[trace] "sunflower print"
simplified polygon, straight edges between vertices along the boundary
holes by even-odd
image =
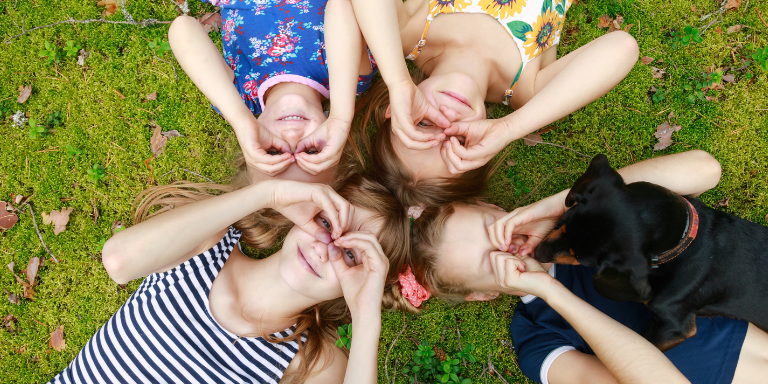
[[[537,56],[552,45],[554,41],[558,31],[561,26],[561,16],[555,11],[549,9],[540,15],[532,26],[532,30],[525,34],[526,40],[523,44],[525,50],[525,54],[530,60]]]
[[[446,13],[453,13],[454,7],[454,0],[430,0],[430,4],[429,6],[433,14]]]
[[[519,13],[521,13],[526,4],[526,0],[482,0],[477,4],[489,15],[501,20],[505,19]]]
[[[455,12],[462,12],[468,7],[472,5],[473,1],[471,0],[455,0],[454,2]]]

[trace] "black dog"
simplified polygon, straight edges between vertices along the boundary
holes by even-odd
[[[655,184],[644,182],[625,184],[621,176],[610,167],[608,160],[604,155],[596,155],[585,173],[578,178],[566,198],[565,204],[568,208],[559,227],[538,246],[534,253],[537,261],[570,264],[580,264],[600,269],[593,279],[596,291],[613,300],[629,300],[646,302],[653,316],[652,325],[643,336],[664,351],[696,334],[695,316],[724,316],[744,319],[768,332],[768,301],[765,296],[768,291],[768,228],[708,207],[698,200],[685,198]]]

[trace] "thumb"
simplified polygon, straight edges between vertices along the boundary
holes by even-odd
[[[327,244],[331,243],[332,241],[331,235],[328,230],[324,228],[317,224],[314,220],[310,219],[309,221],[303,224],[296,223],[297,226],[308,234],[312,234],[317,240]]]
[[[341,276],[352,267],[348,266],[341,255],[341,249],[333,243],[328,244],[328,250],[329,260],[333,269],[336,274],[337,278],[341,281]]]
[[[427,109],[425,116],[427,119],[435,123],[438,127],[443,128],[447,128],[451,127],[451,122],[441,113],[434,107],[430,103],[426,103]]]

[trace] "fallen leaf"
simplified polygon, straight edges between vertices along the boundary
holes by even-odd
[[[728,197],[728,198],[721,200],[719,200],[716,206],[719,207],[728,207],[731,196]]]
[[[673,132],[678,131],[683,127],[679,125],[670,126],[668,122],[665,122],[657,126],[657,130],[654,135],[659,141],[653,148],[654,151],[662,150],[668,147],[672,142],[671,136]]]
[[[620,28],[620,25],[624,23],[624,19],[622,15],[617,15],[614,21],[613,20],[614,25],[616,28]]]
[[[155,91],[150,94],[146,96],[147,101],[148,100],[152,100],[153,101],[157,99],[157,92]]]
[[[729,83],[734,83],[736,82],[734,74],[727,74],[722,76],[722,80]]]
[[[708,101],[718,101],[719,99],[718,97],[714,96],[705,96],[705,99]]]
[[[725,4],[724,8],[727,10],[736,8],[740,6],[741,2],[741,0],[730,0]]]
[[[607,15],[603,15],[599,17],[598,22],[598,28],[605,28],[610,26],[613,20]]]
[[[534,146],[539,143],[543,142],[543,140],[540,135],[536,133],[532,133],[524,137],[524,143],[529,146]]]
[[[623,31],[629,33],[629,32],[634,25],[635,24],[627,24],[623,29]]]
[[[23,198],[23,196],[21,195],[16,195],[14,200],[15,204],[19,205],[21,202]]]
[[[113,236],[116,232],[116,230],[119,231],[125,228],[125,226],[123,222],[118,220],[119,221],[114,221],[111,226],[111,230],[113,234]]]
[[[212,31],[218,31],[221,25],[221,17],[220,13],[216,12],[217,13],[208,13],[197,19],[203,27],[206,32],[209,33]]]
[[[22,345],[21,347],[17,349],[14,346],[14,350],[19,354],[22,354],[26,352],[26,345]]]
[[[40,259],[37,257],[32,257],[29,261],[26,270],[26,274],[27,280],[32,286],[36,285],[35,281],[36,277],[40,264]]]
[[[3,328],[4,328],[12,334],[16,333],[19,329],[14,325],[16,325],[17,319],[14,315],[10,314],[8,314],[2,318]]]
[[[719,83],[715,83],[711,85],[705,88],[705,89],[718,90],[723,90],[724,88],[722,84]]]
[[[652,66],[651,68],[652,72],[652,77],[657,79],[661,79],[664,75],[666,72],[662,69],[655,67]]]
[[[93,212],[93,217],[95,226],[96,225],[98,224],[99,212],[98,208],[96,204],[92,202]]]
[[[151,150],[156,158],[158,156],[163,152],[166,142],[167,144],[168,137],[163,136],[161,133],[162,129],[159,125],[155,125],[154,131],[150,141],[151,146]]]
[[[82,67],[85,63],[85,60],[90,56],[90,52],[84,49],[82,49],[78,52],[80,53],[77,60],[77,64]]]
[[[739,24],[735,24],[737,25],[733,25],[727,28],[726,32],[728,33],[726,34],[730,34],[738,32],[742,29],[743,25]]]
[[[715,32],[718,34],[722,34],[722,30],[719,26],[715,28]]]
[[[18,90],[20,92],[18,97],[17,100],[18,103],[23,103],[27,101],[31,94],[32,86],[30,85],[26,85],[28,86],[19,86]]]
[[[117,5],[116,0],[102,0],[97,3],[97,6],[105,6],[105,10],[102,12],[102,16],[107,17],[115,14],[117,10]]]
[[[506,165],[510,167],[514,167],[516,165],[516,161],[514,159],[510,159],[506,161]]]
[[[674,116],[674,111],[670,111],[670,112],[667,117],[667,120],[670,121],[671,121],[671,120],[675,115]]]
[[[694,12],[699,12],[695,6],[691,6],[691,10]]]
[[[124,99],[126,98],[122,93],[115,89],[113,89],[113,91],[120,99]]]
[[[641,58],[641,62],[643,65],[647,65],[651,63],[655,60],[654,58],[647,56],[645,56]]]
[[[65,208],[60,211],[56,210],[51,211],[49,214],[42,213],[44,226],[53,223],[54,225],[54,234],[57,235],[65,230],[66,230],[66,226],[69,220],[69,216],[73,209],[74,208]]]
[[[7,268],[13,273],[14,273],[14,269],[15,263],[13,262],[11,262],[7,264]]]
[[[549,126],[551,127],[546,127],[539,130],[538,133],[539,135],[548,133],[558,128],[558,126]]]
[[[54,331],[50,334],[49,347],[51,347],[57,351],[62,351],[65,349],[66,345],[63,334],[64,325],[61,325]]]
[[[21,301],[19,297],[15,294],[10,292],[6,289],[4,289],[5,293],[8,295],[8,299],[10,303],[14,304],[19,305]]]
[[[185,137],[176,130],[169,130],[171,131],[167,131],[161,132],[162,135],[168,138],[177,137]]]
[[[3,201],[0,201],[0,230],[3,231],[7,230],[14,226],[18,221],[18,216],[13,212],[7,212],[7,203]]]
[[[40,358],[38,356],[34,355],[30,358],[31,361],[36,363],[40,361]]]

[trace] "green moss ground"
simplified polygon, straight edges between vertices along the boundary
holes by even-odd
[[[21,295],[22,289],[6,267],[0,268],[0,316],[11,314],[18,318],[16,333],[0,328],[0,381],[11,383],[42,383],[66,366],[86,342],[139,285],[137,280],[123,289],[111,281],[100,264],[99,242],[109,237],[111,224],[118,219],[130,224],[130,204],[138,192],[151,185],[151,178],[165,184],[180,179],[204,181],[183,168],[221,182],[229,178],[229,162],[238,146],[229,125],[209,108],[209,103],[181,71],[176,83],[172,66],[155,58],[146,43],[156,37],[166,39],[168,25],[145,27],[103,24],[65,25],[35,31],[8,44],[0,44],[0,107],[23,111],[40,122],[51,112],[62,111],[66,117],[64,125],[48,138],[30,140],[27,128],[12,127],[7,113],[0,122],[0,200],[9,201],[12,194],[31,194],[39,223],[41,212],[74,207],[66,232],[54,236],[51,226],[40,227],[44,238],[61,263],[46,262],[39,272],[35,299],[15,305],[6,300],[5,290]],[[557,128],[542,138],[589,155],[605,153],[617,167],[655,156],[699,148],[712,153],[724,166],[721,184],[701,197],[711,205],[730,197],[728,211],[764,225],[768,195],[768,90],[765,71],[753,65],[746,70],[754,75],[754,81],[741,80],[709,95],[719,97],[718,101],[687,104],[682,86],[710,66],[735,68],[730,49],[737,42],[768,46],[768,29],[758,18],[756,9],[768,18],[768,4],[755,0],[723,15],[723,21],[706,30],[703,43],[672,51],[664,36],[670,29],[705,25],[691,6],[706,14],[719,7],[719,1],[598,0],[575,5],[568,13],[566,28],[575,28],[576,34],[566,34],[559,50],[560,56],[607,32],[597,28],[598,16],[622,14],[640,45],[640,55],[658,59],[649,66],[638,63],[625,80],[604,97],[556,123]],[[474,343],[482,362],[490,358],[509,383],[526,382],[509,348],[508,325],[516,299],[506,297],[487,304],[468,303],[452,308],[432,299],[420,317],[398,313],[385,314],[380,349],[380,382],[385,380],[384,362],[387,350],[405,322],[411,321],[389,355],[389,377],[397,360],[401,366],[412,356],[416,343],[425,339],[450,352],[458,343],[456,328],[461,330],[461,343]],[[513,144],[501,155],[516,162],[515,172],[533,192],[516,197],[502,171],[495,177],[490,192],[491,201],[509,209],[526,204],[568,187],[589,162],[587,158],[554,146]],[[63,0],[54,2],[0,0],[0,30],[3,41],[16,33],[23,17],[27,28],[63,20],[95,18],[102,11],[89,1]],[[0,265],[14,262],[17,275],[32,257],[48,258],[38,240],[30,216],[25,213],[15,227],[0,235]],[[92,52],[84,70],[70,57],[54,67],[38,56],[46,41],[62,46],[70,39]],[[177,14],[170,1],[133,0],[127,6],[136,19],[172,20]],[[152,172],[142,162],[150,157],[151,119],[167,130],[176,129],[186,137],[170,139],[165,153],[151,162]],[[668,149],[654,153],[654,131],[674,111],[674,122],[683,126]],[[67,347],[60,353],[48,347],[49,333],[63,323]],[[88,180],[85,171],[94,164],[107,165],[108,179],[98,183]],[[668,90],[667,101],[651,105],[646,99],[651,85]],[[32,95],[24,105],[16,102],[20,85],[32,85]],[[73,160],[66,153],[67,143],[84,152]],[[497,117],[510,113],[509,109],[494,105],[490,113]],[[667,71],[663,79],[652,78],[651,65]],[[747,25],[739,33],[725,34],[726,27],[736,24]],[[468,376],[476,379],[482,369],[478,363],[468,368]],[[191,1],[192,14],[200,14],[204,8],[200,2]],[[156,90],[158,100],[142,102],[142,98]],[[97,223],[92,215],[95,205],[100,213]],[[114,89],[127,97],[120,100]]]

